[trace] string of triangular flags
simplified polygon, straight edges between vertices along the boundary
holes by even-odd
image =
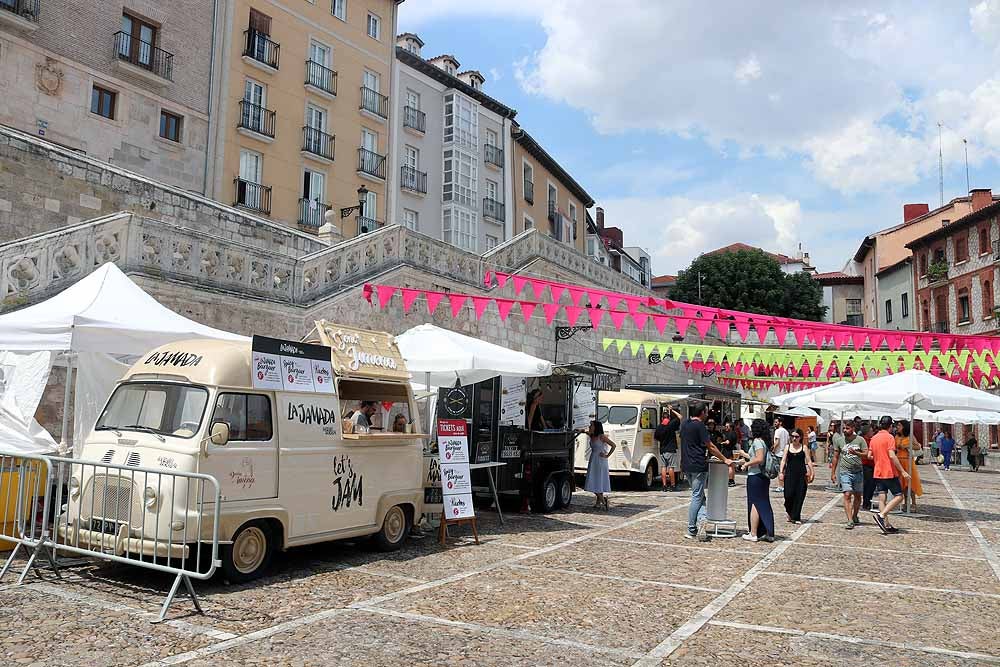
[[[761,390],[776,386],[782,393],[787,392],[816,387],[831,384],[829,381],[804,381],[802,380],[792,381],[764,378],[752,378],[732,376],[716,376],[716,380],[721,384],[726,387],[734,388],[738,387],[749,390]]]

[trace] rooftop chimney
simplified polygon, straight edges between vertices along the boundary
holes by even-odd
[[[906,223],[912,220],[928,213],[929,211],[929,205],[925,203],[912,203],[903,205],[903,222]]]
[[[602,207],[596,207],[596,222],[598,229],[603,229],[605,225],[604,210]]]
[[[970,191],[972,212],[977,211],[993,203],[991,189],[987,188],[971,189]]]
[[[397,36],[397,46],[402,48],[411,53],[421,58],[421,49],[424,45],[424,42],[415,33],[403,33]]]
[[[485,82],[485,78],[481,73],[476,70],[469,70],[467,71],[461,72],[457,75],[459,79],[471,87],[478,90],[481,89]]]

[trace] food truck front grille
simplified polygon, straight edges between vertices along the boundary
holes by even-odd
[[[91,480],[82,498],[81,511],[83,518],[99,517],[109,521],[121,523],[131,522],[134,528],[141,524],[143,514],[139,496],[135,491],[134,485],[130,479],[120,478],[116,475],[95,475]]]

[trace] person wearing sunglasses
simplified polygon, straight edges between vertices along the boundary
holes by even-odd
[[[801,429],[795,429],[791,435],[791,440],[782,457],[780,466],[779,481],[783,486],[786,514],[787,520],[791,523],[802,524],[801,513],[808,485],[813,480],[814,470],[810,449],[804,444],[804,437]]]

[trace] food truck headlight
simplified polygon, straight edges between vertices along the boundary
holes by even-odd
[[[80,482],[74,475],[69,481],[69,485],[71,496],[74,499],[78,497],[80,492]]]
[[[156,489],[152,487],[146,487],[144,491],[144,504],[147,509],[152,509],[156,504],[157,500],[157,496]]]
[[[180,531],[184,530],[185,526],[185,521],[174,521],[170,524],[172,531]]]

